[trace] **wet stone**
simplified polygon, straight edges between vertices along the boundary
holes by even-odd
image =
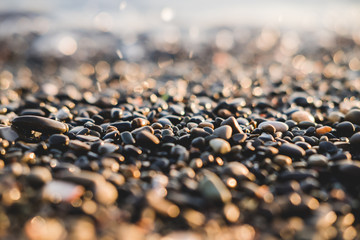
[[[12,126],[13,126],[21,131],[31,131],[31,130],[47,134],[58,133],[64,133],[68,130],[68,126],[65,124],[51,119],[38,116],[26,115],[28,116],[22,116],[14,118],[12,122]]]
[[[104,143],[100,145],[98,149],[98,153],[102,155],[105,155],[110,154],[114,152],[119,149],[119,146],[111,143]]]

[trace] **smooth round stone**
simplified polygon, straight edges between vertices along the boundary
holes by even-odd
[[[293,120],[298,123],[305,121],[311,122],[315,122],[315,120],[313,116],[308,112],[306,111],[301,110],[299,111],[294,112],[291,116],[292,120]]]
[[[122,141],[126,144],[135,144],[135,140],[131,133],[128,131],[124,131],[126,132],[122,132],[120,135]]]
[[[145,126],[150,124],[150,122],[146,119],[142,118],[138,117],[140,118],[136,118],[132,120],[131,125],[133,128],[137,128]]]
[[[351,122],[347,121],[346,121],[339,123],[336,127],[336,131],[338,135],[346,137],[348,137],[352,136],[355,131],[355,127],[354,126]]]
[[[302,148],[294,144],[288,143],[283,143],[279,148],[279,153],[290,157],[296,158],[300,158],[304,156],[305,156],[305,150]]]
[[[210,140],[209,144],[211,148],[212,148],[215,153],[224,154],[225,154],[231,151],[231,147],[229,143],[226,141],[220,138],[216,138],[211,140]]]
[[[249,171],[247,167],[243,164],[239,162],[231,162],[224,166],[224,173],[229,174],[236,177],[243,175],[245,176],[249,174]]]
[[[344,118],[344,114],[340,112],[334,111],[335,112],[331,112],[328,117],[328,120],[332,123],[340,122],[342,118],[343,119]]]
[[[350,139],[350,145],[352,150],[356,152],[360,152],[360,132],[353,134],[351,138]]]
[[[234,134],[232,137],[232,140],[237,143],[241,143],[245,142],[246,138],[247,138],[247,134],[241,133],[236,133],[238,134]]]
[[[276,128],[271,124],[269,123],[265,123],[260,127],[259,128],[261,129],[265,132],[270,134],[274,134],[276,132]]]
[[[309,166],[320,167],[326,167],[328,164],[328,158],[323,155],[319,154],[315,154],[311,155],[308,159],[308,164]]]
[[[160,143],[160,141],[156,136],[151,133],[147,131],[140,131],[136,136],[136,141],[140,146],[147,147],[151,147]]]
[[[283,167],[283,166],[290,165],[292,164],[292,160],[289,156],[283,155],[276,155],[274,158],[273,162]]]
[[[98,149],[99,154],[104,155],[112,153],[119,149],[119,146],[111,143],[103,143],[105,144],[101,144]]]
[[[243,133],[243,132],[239,124],[235,118],[235,117],[232,116],[228,118],[221,123],[221,126],[228,125],[232,128],[234,134],[239,133]]]
[[[64,133],[68,131],[68,127],[66,124],[48,118],[37,116],[29,115],[25,115],[27,116],[20,116],[13,119],[12,124],[14,127],[20,130],[27,131],[31,131],[31,130],[47,134],[60,133]]]
[[[212,123],[204,121],[204,122],[199,123],[198,126],[199,127],[201,128],[208,127],[212,129],[214,129],[214,125]]]
[[[332,131],[332,128],[328,126],[322,126],[324,127],[317,128],[316,131],[317,134],[322,135],[328,133]]]
[[[277,133],[278,132],[286,132],[289,128],[290,127],[286,124],[282,122],[276,121],[267,121],[260,123],[258,126],[258,128],[263,129],[265,132],[264,127],[267,127],[265,126],[270,125],[274,127]]]
[[[360,109],[353,109],[349,111],[345,116],[345,120],[350,122],[354,124],[360,125]]]
[[[70,140],[68,136],[60,134],[54,134],[49,138],[49,142],[50,146],[64,146],[69,145],[69,142]]]
[[[167,126],[172,126],[173,125],[171,121],[169,119],[162,117],[164,118],[161,118],[156,122],[159,123],[164,127]]]
[[[232,128],[229,126],[228,125],[224,125],[219,127],[214,130],[213,134],[218,137],[226,140],[231,138],[232,134]]]
[[[203,176],[199,182],[198,189],[205,198],[212,201],[225,203],[230,201],[232,197],[230,192],[228,189],[221,180],[216,174],[208,170],[203,170],[202,172]]]
[[[202,128],[193,128],[192,130],[191,128],[190,134],[191,138],[202,137],[206,137],[210,135],[210,133],[209,133]]]

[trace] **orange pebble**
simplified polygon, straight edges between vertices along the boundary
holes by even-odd
[[[332,128],[328,126],[325,126],[321,127],[317,129],[316,128],[316,133],[320,135],[325,134],[332,131]]]

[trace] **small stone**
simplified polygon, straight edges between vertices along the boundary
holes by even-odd
[[[145,126],[150,124],[150,123],[147,119],[141,118],[136,118],[132,120],[131,125],[133,128],[137,128]]]
[[[70,140],[68,136],[60,134],[54,134],[49,138],[49,142],[50,146],[57,147],[69,145]]]
[[[258,127],[262,129],[264,125],[266,126],[268,124],[272,125],[274,128],[275,126],[276,132],[286,132],[289,128],[290,127],[286,124],[282,122],[276,121],[267,121],[260,123]]]
[[[291,116],[292,120],[293,120],[298,123],[302,122],[303,121],[315,122],[315,120],[313,116],[308,112],[306,111],[301,110],[299,111],[294,112]]]
[[[120,134],[121,139],[124,143],[125,144],[135,144],[135,140],[132,135],[129,131],[125,131]]]
[[[316,129],[316,133],[319,135],[322,135],[328,133],[332,131],[332,128],[328,126],[324,126]]]
[[[305,150],[302,148],[294,144],[289,143],[285,143],[281,145],[279,149],[279,153],[287,156],[296,158],[300,158],[304,156],[305,156]]]
[[[272,124],[268,123],[264,122],[266,123],[264,123],[261,125],[260,123],[259,128],[261,129],[265,132],[270,134],[274,134],[276,131],[276,129]]]
[[[340,136],[349,137],[353,135],[355,131],[355,127],[354,126],[351,122],[347,121],[344,121],[340,123],[336,126],[336,131]]]
[[[203,176],[199,182],[198,189],[202,194],[204,197],[210,200],[217,202],[221,202],[225,203],[230,201],[232,197],[230,192],[225,185],[218,176],[214,173],[208,170],[203,170],[202,172]]]
[[[325,155],[318,154],[314,154],[309,157],[308,162],[309,166],[322,167],[324,167],[328,165],[328,161],[327,157],[323,156]]]
[[[160,140],[154,135],[147,131],[140,131],[136,136],[136,142],[141,146],[149,148],[154,146],[160,143]]]
[[[247,140],[247,135],[243,133],[236,133],[238,134],[234,134],[232,137],[232,140],[237,143],[241,143],[245,142],[246,138]]]
[[[4,126],[5,127],[0,126],[0,138],[2,138],[10,142],[12,142],[18,139],[19,137],[18,133],[11,128],[12,127]]]
[[[47,134],[60,133],[64,133],[68,131],[68,127],[66,124],[48,118],[37,116],[29,115],[25,115],[27,116],[22,116],[14,118],[12,122],[12,124],[15,128],[20,130],[21,131],[29,131],[33,130],[39,132]]]
[[[350,139],[350,144],[352,151],[356,152],[360,152],[360,132],[353,134],[351,138]]]
[[[230,126],[226,125],[218,127],[214,131],[214,135],[218,137],[226,140],[231,138],[232,134],[232,128]]]
[[[224,154],[225,154],[231,151],[231,147],[229,143],[226,141],[220,138],[216,138],[211,140],[210,140],[209,144],[211,148],[212,148],[215,153]]]
[[[345,116],[345,120],[350,122],[354,124],[360,125],[360,109],[353,109],[349,111]]]
[[[239,124],[235,118],[235,117],[232,116],[228,118],[221,123],[221,126],[225,125],[229,125],[232,129],[234,134],[239,133],[243,133],[242,129]]]
[[[276,155],[274,158],[273,162],[277,164],[282,167],[285,166],[290,165],[292,164],[292,160],[291,157],[284,155]]]
[[[114,152],[119,149],[119,146],[115,144],[111,143],[104,143],[100,145],[98,149],[99,154],[104,155],[106,155]]]

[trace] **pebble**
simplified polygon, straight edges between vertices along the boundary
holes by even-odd
[[[159,144],[160,142],[160,141],[156,136],[151,133],[147,131],[142,131],[136,134],[136,142],[141,146],[149,148]]]
[[[317,128],[316,131],[317,134],[322,135],[328,133],[332,131],[332,128],[328,126],[322,126],[324,127]]]
[[[69,145],[70,140],[68,136],[60,134],[54,134],[49,138],[49,142],[50,146],[58,147],[65,146]]]
[[[286,123],[281,122],[277,121],[267,121],[260,123],[258,127],[258,128],[262,128],[261,129],[265,126],[269,124],[275,128],[276,132],[284,132],[288,131],[289,127]]]
[[[305,156],[305,150],[302,148],[294,144],[288,143],[283,143],[279,148],[279,153],[293,158],[300,158],[304,156]]]
[[[355,130],[355,128],[353,124],[351,122],[347,121],[344,121],[338,124],[337,123],[336,130],[337,134],[339,134],[341,136],[350,137],[354,134]]]
[[[293,120],[298,123],[305,121],[311,122],[315,122],[315,119],[314,118],[309,112],[300,110],[298,111],[297,111],[292,114],[291,115],[292,120]]]
[[[345,120],[350,122],[354,124],[360,125],[360,109],[353,109],[348,112],[347,112],[345,116]]]
[[[11,142],[16,141],[19,137],[18,133],[11,128],[12,127],[4,126],[4,127],[0,125],[0,138],[6,139],[6,140]]]
[[[221,154],[225,154],[231,151],[231,147],[229,143],[225,140],[219,138],[215,138],[215,139],[210,140],[209,144],[211,148],[212,148],[215,153]]]
[[[350,145],[352,150],[356,152],[359,152],[360,150],[360,132],[353,134],[351,138],[350,139]]]
[[[135,140],[131,133],[129,131],[125,131],[121,133],[120,136],[122,140],[124,143],[125,144],[135,144],[136,141]]]
[[[235,118],[235,117],[232,116],[228,118],[221,123],[221,126],[225,125],[229,125],[232,129],[234,134],[239,133],[243,133],[242,129],[239,124]]]
[[[230,201],[232,197],[230,192],[218,176],[214,173],[207,170],[203,170],[202,173],[203,175],[199,182],[198,189],[205,198],[211,201],[218,202],[226,203]]]
[[[224,125],[219,127],[214,130],[213,134],[218,137],[226,140],[230,139],[232,135],[232,129],[231,127],[227,125]]]
[[[323,155],[319,154],[314,154],[312,155],[308,158],[308,162],[309,166],[320,167],[324,167],[328,166],[328,158]]]
[[[64,133],[68,131],[68,126],[65,124],[48,118],[37,116],[28,115],[26,116],[21,116],[14,118],[12,122],[12,126],[13,126],[21,131],[31,131],[31,130],[39,132],[46,134],[59,133]]]

